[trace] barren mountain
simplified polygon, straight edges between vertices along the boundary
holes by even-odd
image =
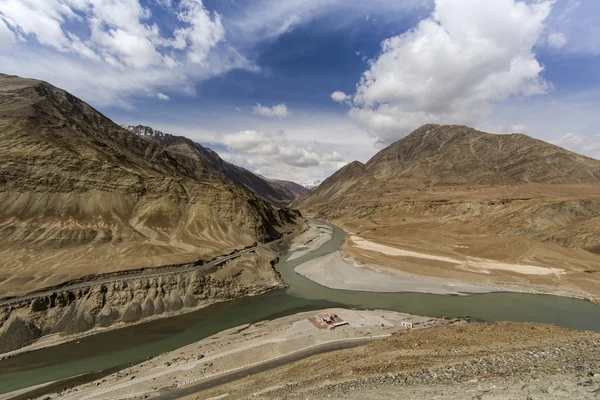
[[[334,173],[304,197],[297,201],[305,208],[310,208],[316,205],[329,203],[341,196],[349,189],[361,179],[368,179],[365,165],[358,161],[353,161]]]
[[[559,276],[532,276],[494,271],[474,271],[471,265],[450,267],[446,264],[407,257],[395,257],[359,250],[347,242],[345,250],[363,262],[378,262],[414,272],[471,281],[503,281],[550,284],[554,286],[571,285],[572,289],[600,296],[600,161],[579,155],[556,146],[521,134],[499,135],[485,133],[463,126],[425,125],[401,140],[382,150],[364,165],[356,161],[344,167],[298,201],[301,209],[320,218],[338,222],[349,231],[360,233],[361,237],[390,246],[421,251],[426,250],[427,254],[483,258],[513,263],[565,268],[566,274]]]
[[[283,180],[277,179],[271,179],[265,178],[267,179],[272,183],[283,187],[293,193],[296,197],[301,196],[307,194],[310,190],[307,188],[303,186],[292,181]]]
[[[183,262],[212,257],[260,241],[267,241],[278,237],[293,224],[294,213],[286,209],[278,209],[240,187],[205,158],[184,156],[138,136],[120,127],[79,99],[45,82],[0,74],[0,222],[0,295],[26,291],[87,274]]]
[[[155,142],[165,149],[170,153],[184,156],[211,166],[214,171],[219,171],[241,187],[259,196],[265,200],[275,205],[282,206],[287,204],[298,196],[295,192],[289,189],[288,185],[259,176],[241,167],[236,166],[221,159],[217,153],[185,137],[167,134],[147,126],[142,125],[132,126],[123,126],[123,127],[145,139]],[[292,182],[281,181],[290,184],[300,186]]]

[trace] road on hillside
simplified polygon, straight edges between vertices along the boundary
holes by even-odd
[[[227,374],[182,387],[161,389],[156,395],[152,395],[152,399],[167,400],[174,400],[229,383],[262,372],[315,355],[344,349],[357,347],[378,339],[374,338],[361,339],[325,344],[322,346],[315,347],[286,356],[238,371]]]
[[[41,296],[48,296],[58,291],[82,289],[91,286],[102,284],[108,284],[116,282],[140,278],[147,278],[158,277],[182,273],[197,270],[202,271],[216,266],[219,264],[238,257],[243,254],[255,251],[260,248],[277,244],[285,239],[285,237],[277,240],[252,246],[212,261],[202,265],[194,265],[194,263],[184,263],[182,267],[172,266],[164,266],[150,267],[138,273],[127,274],[127,270],[121,271],[126,274],[122,276],[101,277],[100,278],[60,287],[54,287],[53,289],[34,292],[23,296],[8,299],[4,300],[0,300],[0,307],[6,307],[15,304],[28,301]],[[164,268],[169,271],[159,271]]]

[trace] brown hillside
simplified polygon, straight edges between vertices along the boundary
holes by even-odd
[[[569,272],[559,276],[537,276],[496,271],[475,271],[467,265],[457,266],[420,260],[408,257],[391,257],[372,252],[359,251],[350,241],[345,246],[346,251],[362,262],[393,266],[419,274],[445,277],[464,281],[505,282],[562,286],[600,296],[600,161],[579,155],[553,145],[520,134],[498,135],[484,133],[462,126],[425,125],[403,139],[382,150],[364,165],[355,162],[341,169],[300,200],[299,209],[318,218],[337,222],[347,230],[367,239],[390,246],[429,254],[488,259],[511,263],[561,268]]]
[[[289,211],[275,209],[261,199],[240,188],[207,163],[170,153],[157,144],[149,142],[118,126],[81,100],[44,82],[0,74],[0,226],[0,295],[29,290],[87,274],[189,261],[202,257],[206,258],[260,241],[277,238],[291,221]]]

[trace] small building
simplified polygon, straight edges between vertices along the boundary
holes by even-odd
[[[402,321],[401,323],[401,327],[404,327],[408,329],[412,329],[413,327],[413,323],[408,321]]]
[[[317,323],[318,322],[328,324],[330,324],[334,322],[336,316],[328,313],[321,313],[316,316]]]
[[[333,329],[340,326],[348,325],[348,322],[344,321],[338,316],[335,314],[321,313],[307,319],[317,328],[320,329]]]

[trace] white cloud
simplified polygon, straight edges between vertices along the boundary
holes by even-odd
[[[335,151],[333,151],[329,153],[325,153],[322,158],[323,161],[336,162],[342,162],[345,160],[344,159],[340,154]]]
[[[560,139],[552,140],[551,143],[555,144],[577,153],[600,159],[600,135],[582,135],[570,132],[561,137]]]
[[[548,45],[555,48],[561,48],[567,43],[567,39],[564,33],[560,32],[556,32],[549,34],[547,40]]]
[[[382,43],[382,52],[363,75],[357,87],[349,117],[382,146],[400,138],[424,123],[452,123],[473,125],[483,122],[490,112],[491,104],[515,96],[527,96],[546,93],[549,86],[540,75],[543,69],[533,53],[533,48],[541,39],[545,21],[551,11],[552,1],[544,1],[530,4],[511,0],[497,0],[489,3],[476,0],[436,0],[434,14],[420,22],[416,28],[400,35],[389,38]]]
[[[185,28],[180,28],[175,30],[174,34],[177,44],[176,48],[180,48],[184,42],[189,46],[188,58],[192,63],[203,63],[207,57],[210,50],[224,39],[224,29],[222,24],[220,15],[215,12],[212,18],[211,17],[201,2],[190,0],[182,0],[181,5],[182,11],[179,13],[178,18],[189,25]]]
[[[16,38],[14,34],[8,27],[5,23],[1,17],[0,19],[0,51],[4,49],[9,49],[16,42]]]
[[[0,53],[4,72],[47,80],[72,92],[99,106],[112,105],[131,106],[130,97],[156,94],[163,88],[193,93],[195,86],[188,83],[208,78],[235,68],[256,68],[230,46],[221,45],[226,38],[220,15],[208,11],[201,1],[184,0],[175,4],[168,1],[159,1],[161,5],[176,14],[179,22],[171,32],[161,32],[158,26],[151,21],[152,13],[137,0],[0,0],[0,50],[12,44],[10,52]],[[21,36],[27,43],[16,43]]]
[[[231,150],[241,151],[252,154],[267,155],[274,155],[279,154],[279,147],[272,142],[272,137],[269,133],[252,131],[253,130],[247,130],[225,135],[221,138],[221,143],[228,147]]]
[[[156,93],[158,94],[156,95],[158,99],[167,101],[171,99],[170,98],[169,96],[162,93],[163,92],[158,92],[160,93]]]
[[[494,132],[499,133],[505,134],[516,133],[525,133],[527,130],[527,125],[523,124],[505,124],[503,125],[499,125],[495,127]]]
[[[334,151],[324,151],[317,145],[305,147],[287,140],[285,136],[279,134],[273,135],[267,132],[259,132],[251,130],[246,130],[223,135],[219,138],[219,142],[227,147],[233,157],[239,162],[246,166],[257,167],[282,171],[290,167],[305,168],[315,167],[323,165],[329,166],[344,160],[342,156]]]
[[[342,103],[346,101],[351,99],[351,96],[350,96],[345,93],[341,91],[336,91],[331,94],[331,97],[335,102]]]
[[[286,118],[291,115],[291,113],[285,104],[279,104],[272,107],[263,106],[258,103],[253,106],[253,110],[252,113],[255,114],[268,117]]]

